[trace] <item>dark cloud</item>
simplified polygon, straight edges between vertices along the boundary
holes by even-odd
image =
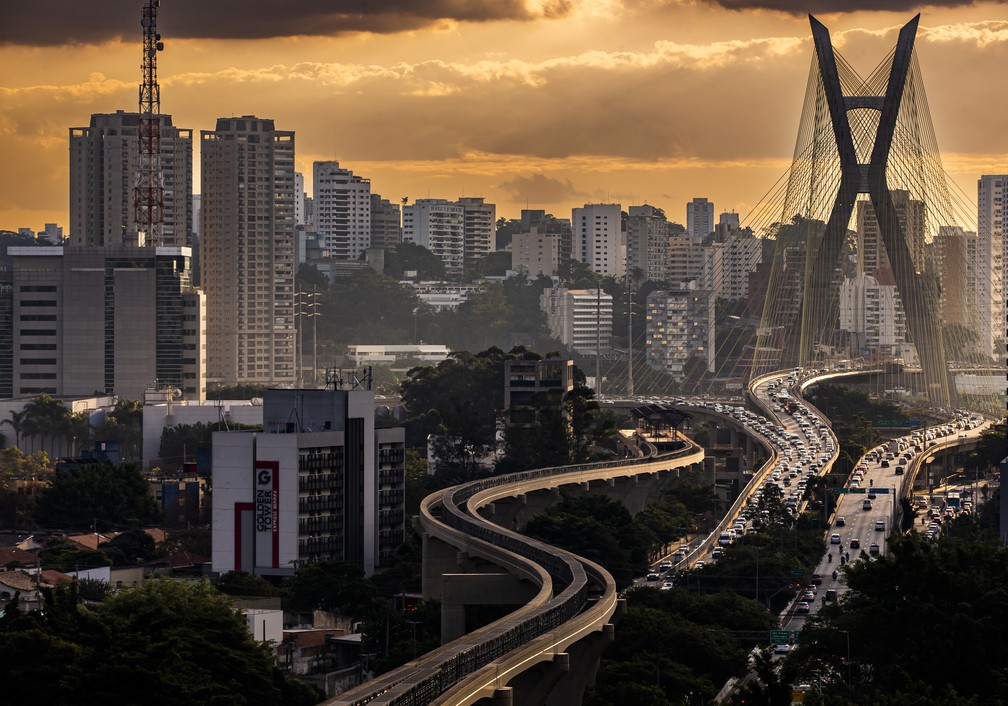
[[[541,173],[537,173],[530,176],[518,176],[499,184],[497,188],[503,191],[510,201],[516,202],[527,201],[535,203],[551,203],[568,201],[580,198],[587,198],[589,194],[575,188],[570,179],[562,180],[548,177]]]
[[[158,15],[159,30],[164,37],[216,39],[256,39],[297,36],[324,36],[358,32],[391,33],[419,29],[446,20],[477,22],[513,20],[521,21],[564,16],[570,11],[570,0],[551,0],[538,12],[531,12],[522,0],[171,0],[160,7]],[[139,39],[143,0],[50,0],[43,5],[32,2],[3,2],[0,8],[0,43],[45,46],[68,44],[96,44],[123,37]]]
[[[797,15],[812,14],[848,13],[858,11],[887,11],[916,13],[924,6],[953,8],[974,5],[974,0],[926,0],[922,3],[918,0],[703,0],[709,4],[732,10],[741,10],[762,9]],[[995,0],[995,4],[1002,4],[1001,0]]]

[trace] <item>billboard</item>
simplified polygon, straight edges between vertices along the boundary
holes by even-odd
[[[255,460],[254,474],[255,566],[260,567],[279,567],[279,462]]]

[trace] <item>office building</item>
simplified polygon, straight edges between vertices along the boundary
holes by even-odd
[[[688,362],[691,357],[703,362],[697,369],[712,373],[715,369],[715,296],[711,290],[692,288],[653,291],[646,299],[646,360],[650,367],[682,380],[690,373]]]
[[[307,224],[306,205],[306,195],[304,181],[304,174],[300,172],[295,172],[294,189],[294,217],[295,227]]]
[[[241,570],[258,575],[292,575],[297,567],[320,562],[347,562],[360,566],[367,576],[386,564],[405,539],[404,482],[404,429],[374,429],[374,394],[369,390],[326,390],[268,390],[263,399],[263,432],[218,432],[213,435],[212,564],[214,572]]]
[[[622,229],[621,205],[617,204],[586,204],[581,208],[572,209],[572,258],[586,265],[594,272],[603,277],[621,277],[625,275],[626,259],[626,246]]]
[[[377,194],[371,193],[371,247],[378,248],[384,248],[388,250],[396,250],[402,238],[400,203],[393,203]]]
[[[663,210],[649,205],[630,206],[626,223],[627,275],[636,283],[647,281],[663,281],[667,271],[669,250],[669,225]]]
[[[512,236],[510,247],[512,256],[512,269],[534,278],[542,275],[553,276],[559,273],[561,262],[560,252],[562,236],[558,234],[544,233],[540,232],[537,226],[532,226],[528,232],[516,233]]]
[[[552,336],[562,342],[566,346],[582,354],[594,355],[598,352],[605,353],[611,350],[613,300],[610,295],[600,290],[571,290],[561,287],[554,287],[543,291],[540,301],[541,308],[546,313],[548,326]]]
[[[442,199],[419,199],[412,204],[403,207],[403,219],[402,240],[421,246],[432,252],[444,263],[446,274],[453,276],[459,276],[463,273],[465,249],[465,209],[463,205]]]
[[[845,279],[841,285],[839,317],[841,330],[846,332],[852,354],[902,358],[908,358],[905,316],[891,272],[887,270],[876,270],[874,275],[859,273],[854,277]]]
[[[119,111],[112,114],[92,114],[89,127],[69,128],[70,152],[70,245],[77,246],[138,245],[137,228],[134,218],[133,190],[139,165],[138,113]],[[171,247],[192,246],[191,235],[193,231],[192,192],[192,130],[173,126],[171,115],[160,115],[160,163],[164,189],[161,245]]]
[[[974,318],[970,310],[973,294],[969,279],[970,267],[970,253],[976,250],[975,242],[976,236],[958,227],[941,226],[934,240],[934,257],[940,283],[939,311],[941,320],[944,325],[956,325],[969,326]]]
[[[871,275],[878,269],[892,270],[889,257],[882,239],[877,217],[870,201],[858,200],[856,210],[857,238],[857,267],[859,272]],[[909,192],[902,190],[892,190],[890,194],[897,213],[905,241],[916,272],[923,272],[925,268],[924,246],[925,242],[925,206],[923,201],[911,198]]]
[[[102,247],[8,247],[11,264],[7,286],[0,288],[0,313],[11,322],[0,339],[0,397],[32,396],[44,393],[56,396],[91,396],[97,391],[140,400],[151,386],[178,388],[187,399],[205,399],[205,310],[203,294],[190,284],[190,248],[109,246]]]
[[[715,231],[714,210],[714,204],[706,198],[695,198],[687,204],[687,223],[686,230],[689,235],[698,238],[704,238]]]
[[[504,401],[505,415],[509,426],[532,426],[535,422],[535,409],[537,398],[544,394],[553,396],[553,403],[559,407],[564,396],[574,389],[573,359],[550,358],[542,360],[505,360]]]
[[[461,197],[457,203],[463,207],[464,231],[464,266],[467,271],[473,272],[478,262],[484,258],[492,251],[495,240],[496,222],[496,204],[486,203],[483,197]]]
[[[984,355],[996,354],[999,358],[1003,358],[1004,347],[998,344],[1004,340],[1006,319],[1005,298],[1008,291],[1005,286],[1004,253],[1008,251],[1008,229],[1005,224],[1008,213],[1008,174],[996,175],[983,175],[978,181],[978,208],[977,255],[975,273],[978,327]]]
[[[718,296],[731,300],[748,300],[751,274],[755,271],[762,261],[763,251],[763,241],[755,236],[749,228],[743,229],[726,229],[727,236],[721,244],[720,278],[715,274],[716,288]]]
[[[207,297],[207,347],[208,379],[225,384],[248,383],[274,385],[295,383],[294,275],[295,271],[294,176],[295,133],[275,129],[274,120],[245,116],[238,118],[219,118],[214,131],[201,131],[202,190],[201,197],[201,282]]]
[[[340,167],[337,161],[315,161],[314,166],[314,188],[313,193],[315,216],[315,230],[322,235],[324,248],[329,257],[339,260],[357,260],[366,249],[371,246],[371,201],[370,180],[356,175],[351,171]]]

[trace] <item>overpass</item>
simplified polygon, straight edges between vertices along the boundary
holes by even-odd
[[[421,503],[419,523],[423,541],[423,597],[442,601],[442,646],[386,674],[325,702],[326,706],[444,704],[453,706],[527,704],[531,706],[580,703],[582,692],[593,677],[601,651],[611,639],[623,609],[613,579],[603,567],[571,553],[524,536],[512,529],[545,498],[558,495],[560,487],[599,488],[642,505],[653,491],[647,485],[702,467],[705,451],[686,438],[680,449],[665,455],[542,469],[478,480],[434,493]],[[770,460],[757,470],[713,532],[686,558],[689,567],[712,548],[719,532],[730,525],[773,469],[782,462],[787,427],[779,425],[769,432],[764,418],[747,431],[772,453]],[[466,605],[522,605],[503,618],[469,633],[465,628]],[[787,418],[777,418],[761,390],[794,374],[777,372],[753,380],[749,389],[751,405],[787,425]],[[861,370],[793,377],[788,386],[797,399],[811,383],[862,374]],[[840,450],[834,444],[816,472],[826,473]],[[710,413],[709,420],[729,420],[731,410]],[[695,401],[696,412],[716,403]],[[935,453],[964,440],[949,439]]]
[[[480,602],[515,602],[517,598],[529,600],[517,610],[491,624],[461,636],[411,662],[324,703],[328,706],[450,704],[462,706],[479,702],[501,704],[553,704],[578,703],[603,647],[612,639],[614,622],[622,615],[613,577],[599,565],[501,526],[481,515],[493,513],[493,502],[510,497],[521,499],[536,491],[549,491],[572,484],[585,488],[596,482],[612,485],[621,478],[634,485],[639,479],[699,467],[704,451],[686,439],[680,449],[663,456],[542,469],[482,479],[436,492],[422,501],[419,521],[424,544],[424,595],[444,599],[443,626],[450,635],[458,631],[466,600],[477,594]]]

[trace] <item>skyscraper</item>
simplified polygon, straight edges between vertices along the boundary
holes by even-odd
[[[702,238],[705,237],[715,230],[714,212],[714,204],[706,198],[695,198],[687,204],[687,232],[690,236]]]
[[[976,274],[978,314],[983,350],[986,356],[994,353],[997,342],[1005,338],[1005,279],[1003,257],[1008,248],[1008,230],[1005,226],[1008,213],[1008,174],[996,175],[983,175],[978,181],[978,217]]]
[[[669,235],[668,222],[663,210],[649,205],[630,206],[626,225],[627,275],[635,281],[643,282],[646,280],[661,281],[666,273],[669,250]]]
[[[402,240],[423,246],[441,259],[445,266],[446,273],[450,275],[461,275],[463,271],[464,257],[465,233],[464,207],[457,203],[453,203],[443,199],[418,199],[415,203],[407,205],[403,208],[403,223]]]
[[[294,132],[276,130],[273,120],[244,116],[218,119],[215,131],[201,131],[202,184],[201,203],[201,279],[207,298],[207,347],[208,379],[226,384],[251,383],[275,385],[295,382],[294,274],[295,270],[294,221]]]
[[[398,246],[402,239],[401,216],[400,204],[391,202],[387,199],[382,198],[379,194],[371,193],[371,246],[384,248],[390,250],[395,250]]]
[[[316,231],[322,236],[324,249],[332,257],[339,260],[357,260],[371,244],[371,195],[370,180],[356,175],[352,171],[340,167],[337,161],[315,161],[314,166],[314,188],[313,193]]]
[[[133,187],[140,160],[138,131],[139,113],[119,111],[112,114],[92,114],[89,127],[70,128],[70,246],[101,246],[137,244],[134,222]],[[164,187],[164,213],[161,245],[172,247],[190,246],[193,227],[192,196],[192,130],[173,126],[171,115],[160,115],[160,163]]]
[[[484,258],[491,252],[495,234],[496,214],[496,204],[486,203],[483,197],[462,197],[457,201],[464,208],[464,267],[468,270],[472,270],[478,261]]]
[[[585,204],[583,208],[572,208],[572,258],[583,263],[600,276],[622,277],[625,273],[626,263],[626,247],[621,220],[621,206],[617,204]]]

